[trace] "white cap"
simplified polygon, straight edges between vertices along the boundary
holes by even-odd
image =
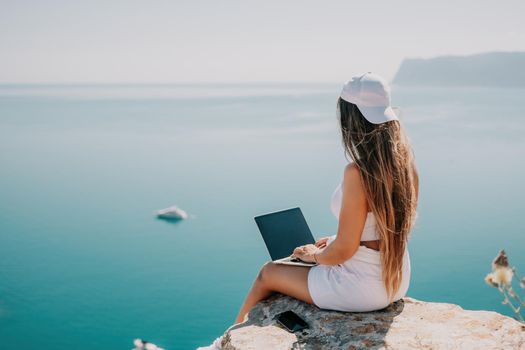
[[[391,103],[390,88],[386,80],[373,72],[368,72],[360,76],[355,76],[349,81],[345,83],[341,92],[340,97],[346,101],[355,104],[366,119],[371,123],[378,124],[393,120],[398,120],[398,117],[390,105]]]

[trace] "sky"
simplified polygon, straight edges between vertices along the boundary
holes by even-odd
[[[361,72],[374,71],[391,81],[404,58],[426,58],[442,55],[463,55],[493,51],[525,51],[525,0],[496,1],[470,1],[453,0],[425,1],[354,1],[262,0],[258,1],[204,0],[177,1],[91,0],[87,1],[57,0],[0,0],[0,83],[148,83],[263,82],[342,82]]]

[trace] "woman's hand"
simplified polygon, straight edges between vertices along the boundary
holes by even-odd
[[[316,245],[312,244],[308,244],[306,245],[300,246],[294,249],[292,256],[296,257],[305,262],[316,262],[313,256],[313,254],[319,251],[319,249]]]
[[[324,248],[326,245],[326,243],[330,237],[330,236],[326,237],[321,238],[315,242],[315,246],[319,248]]]

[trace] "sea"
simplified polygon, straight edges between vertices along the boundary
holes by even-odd
[[[256,84],[48,85],[0,85],[0,349],[131,349],[135,338],[146,339],[166,349],[190,349],[209,344],[232,324],[258,270],[270,258],[254,220],[255,215],[299,206],[316,238],[337,233],[337,220],[330,211],[330,198],[347,164],[336,115],[336,103],[341,83],[260,83]],[[400,119],[411,141],[420,177],[418,216],[409,244],[412,271],[408,296],[426,301],[455,303],[466,309],[490,310],[513,316],[498,290],[483,282],[493,259],[503,248],[518,272],[525,277],[525,88],[392,86],[392,104],[401,110]],[[175,205],[188,212],[190,218],[176,222],[157,219],[156,210]],[[523,297],[525,291],[514,284]]]

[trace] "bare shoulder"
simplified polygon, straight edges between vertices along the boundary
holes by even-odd
[[[358,167],[354,164],[356,163],[350,163],[346,165],[344,171],[344,179],[347,180],[360,180],[360,173]]]
[[[344,171],[344,176],[343,185],[344,191],[352,192],[352,196],[360,197],[364,198],[365,194],[364,189],[362,182],[360,170],[354,163],[349,163],[351,164],[346,165]]]

